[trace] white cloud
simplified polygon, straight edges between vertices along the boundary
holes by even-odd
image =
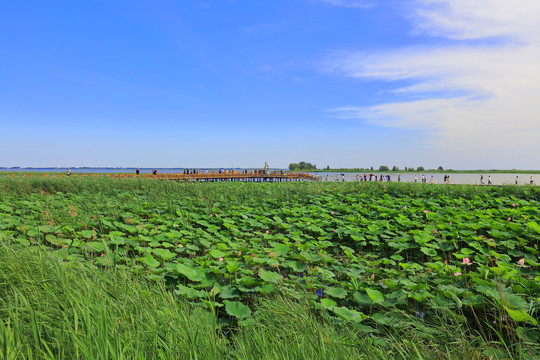
[[[413,20],[418,30],[432,35],[458,39],[479,39],[489,37],[508,37],[528,41],[534,36],[537,41],[540,34],[540,0],[520,0],[516,1],[504,0],[415,0],[413,4]]]
[[[540,102],[538,98],[540,87],[540,1],[534,0],[509,1],[499,0],[419,0],[411,3],[415,29],[426,34],[458,40],[449,45],[404,48],[380,53],[351,53],[341,56],[332,63],[332,69],[351,77],[380,79],[388,81],[407,80],[411,85],[394,89],[395,93],[409,101],[381,104],[369,107],[349,106],[333,110],[337,117],[358,119],[382,126],[427,131],[427,140],[435,150],[452,152],[456,158],[474,166],[479,166],[489,158],[505,158],[507,162],[498,166],[522,166],[537,167],[540,160]],[[471,39],[480,40],[489,38],[488,45],[472,45]],[[483,157],[474,158],[481,153]]]

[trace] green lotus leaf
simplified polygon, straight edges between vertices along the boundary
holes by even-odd
[[[183,264],[177,264],[176,267],[176,271],[181,274],[187,277],[190,281],[200,282],[205,278],[205,274],[202,270],[195,268],[190,267]]]
[[[538,324],[538,321],[522,310],[514,310],[504,306],[505,309],[512,319],[517,322],[527,322],[535,326]]]
[[[325,293],[333,297],[341,299],[345,299],[347,295],[347,291],[341,287],[330,287],[326,289],[325,288]]]
[[[341,318],[345,320],[350,321],[357,323],[361,322],[362,321],[369,316],[355,310],[352,310],[345,307],[337,307],[333,306],[330,310]]]
[[[267,271],[263,269],[259,269],[259,270],[258,274],[261,279],[269,283],[273,283],[276,284],[280,282],[281,276],[277,273],[271,271]]]
[[[328,298],[324,298],[320,300],[320,303],[324,306],[322,307],[328,308],[332,307],[337,306],[337,303],[335,301]]]
[[[245,305],[238,301],[224,301],[225,305],[225,309],[228,315],[236,317],[240,319],[244,319],[250,316],[251,315],[251,311],[249,307]]]
[[[437,253],[434,249],[425,247],[421,247],[420,250],[425,254],[432,257],[437,255]]]
[[[384,301],[384,297],[382,293],[379,291],[374,289],[368,288],[365,289],[365,290],[368,295],[374,303],[379,304],[383,302]]]
[[[229,285],[222,287],[220,293],[219,291],[219,296],[224,299],[229,299],[237,297],[240,297],[241,294],[240,293],[236,287]]]

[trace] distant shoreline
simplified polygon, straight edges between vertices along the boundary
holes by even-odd
[[[493,174],[497,173],[504,174],[540,174],[540,170],[497,170],[493,169],[483,170],[454,170],[450,169],[446,170],[429,169],[421,170],[399,170],[395,171],[391,170],[385,171],[365,169],[326,169],[322,170],[294,170],[297,171],[317,172],[322,173],[386,173],[392,174],[421,173],[435,173],[442,174],[461,173],[468,174],[466,173],[477,174]]]
[[[467,170],[459,170],[449,169],[443,170],[431,169],[417,170],[413,169],[401,170],[392,170],[382,171],[377,169],[349,168],[327,169],[303,169],[289,170],[285,168],[270,168],[269,171],[283,171],[291,173],[305,172],[316,173],[363,173],[406,174],[417,174],[421,173],[430,174],[540,174],[540,170],[511,170],[489,169]],[[0,172],[6,173],[10,172],[23,173],[52,173],[65,172],[69,167],[0,167]],[[70,167],[73,172],[95,173],[130,173],[135,171],[137,167]],[[216,171],[220,169],[235,170],[247,170],[260,169],[255,167],[242,168],[234,167],[215,167],[211,168],[183,167],[158,168],[146,167],[139,167],[140,171],[144,173],[156,169],[160,172],[167,171],[178,172],[185,169],[210,170]]]

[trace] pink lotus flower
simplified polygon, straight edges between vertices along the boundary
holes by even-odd
[[[334,211],[333,212],[332,210],[331,215],[334,215]]]
[[[407,209],[407,206],[404,206],[403,209]]]
[[[463,274],[461,272],[457,272],[453,274],[455,275],[453,276],[459,276]]]
[[[241,255],[241,251],[238,251],[238,255]]]
[[[429,213],[429,211],[428,210],[424,210],[424,213]]]
[[[452,222],[450,222],[449,225],[452,226]]]
[[[508,221],[511,221],[511,218],[509,216]]]
[[[223,256],[222,258],[221,256],[219,259],[219,262],[223,262],[224,260]]]
[[[525,263],[525,259],[523,258],[518,261],[519,265],[524,265]]]
[[[471,262],[469,258],[467,257],[466,257],[462,259],[462,264],[467,265],[471,265]]]
[[[375,276],[375,274],[372,274],[371,277],[372,280],[374,280]]]
[[[213,214],[210,214],[210,217],[213,217]]]
[[[516,206],[515,203],[512,203],[512,207],[515,207]]]
[[[266,234],[269,234],[269,232],[270,231],[266,230]]]

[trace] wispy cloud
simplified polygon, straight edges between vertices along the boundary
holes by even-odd
[[[413,10],[413,20],[418,31],[421,31],[434,36],[440,36],[455,39],[479,39],[489,37],[505,37],[522,40],[527,42],[533,39],[539,40],[540,30],[539,16],[540,12],[540,2],[536,0],[522,0],[518,1],[502,0],[416,0],[412,2]]]
[[[372,2],[357,0],[318,0],[324,3],[326,3],[330,5],[342,7],[361,8],[368,8],[374,5],[373,4]]]
[[[437,150],[452,151],[459,158],[468,160],[480,153],[495,157],[510,154],[515,157],[515,161],[526,159],[536,166],[540,160],[540,127],[538,94],[540,94],[540,69],[537,64],[540,57],[540,2],[536,0],[524,0],[517,2],[502,0],[418,0],[410,3],[410,13],[416,33],[456,40],[449,45],[419,46],[391,50],[379,53],[348,53],[334,58],[331,65],[332,70],[353,78],[370,78],[388,81],[405,80],[409,85],[395,88],[394,93],[405,98],[402,102],[383,103],[369,107],[349,106],[332,110],[337,118],[361,119],[366,122],[383,126],[427,131],[429,141]],[[491,148],[490,152],[479,151],[487,147]]]

